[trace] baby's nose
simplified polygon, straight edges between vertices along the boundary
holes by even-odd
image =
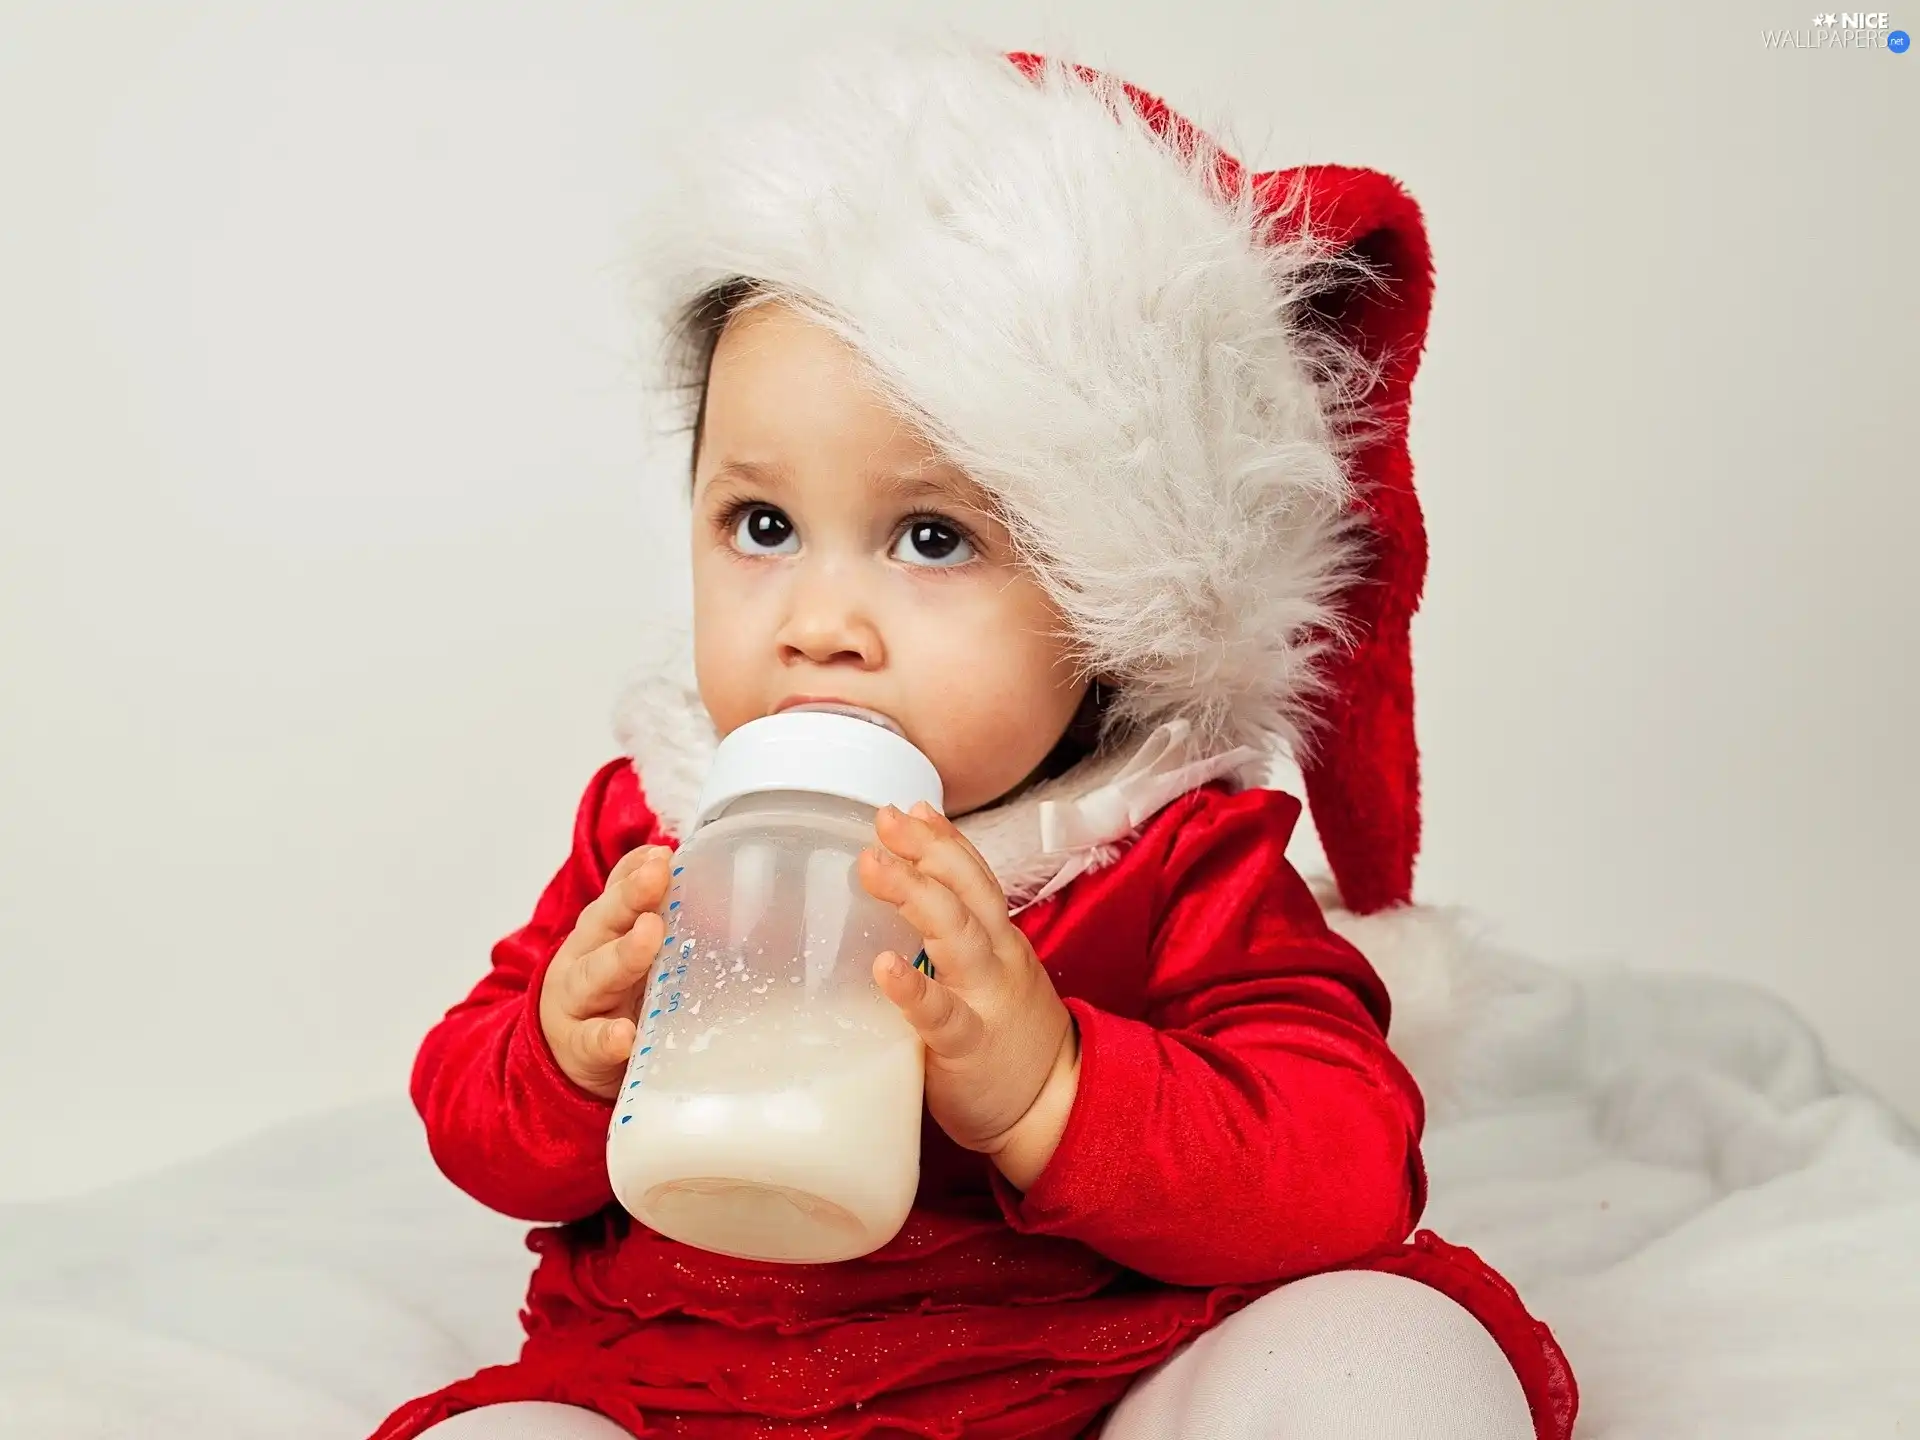
[[[867,669],[881,664],[884,653],[880,632],[856,596],[834,592],[826,587],[814,587],[804,594],[797,594],[779,639],[785,660],[801,659],[816,664],[856,663]]]
[[[815,629],[798,633],[783,644],[784,658],[824,665],[853,662],[869,669],[874,664],[872,647],[863,643],[861,637]]]

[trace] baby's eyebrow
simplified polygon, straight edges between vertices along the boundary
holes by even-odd
[[[958,488],[951,483],[912,472],[869,472],[869,478],[878,490],[890,498],[903,500],[930,496],[959,498]]]
[[[709,477],[709,485],[716,485],[726,482],[776,489],[791,483],[791,473],[787,466],[776,462],[766,463],[749,460],[729,460],[716,467]]]
[[[964,490],[951,479],[928,475],[916,469],[893,471],[876,469],[865,472],[865,477],[877,492],[891,499],[918,498],[924,496],[964,498]],[[739,459],[723,461],[711,473],[711,483],[730,482],[775,489],[792,484],[792,471],[784,463]]]
[[[868,478],[879,494],[896,503],[924,499],[935,499],[972,509],[981,509],[980,502],[969,483],[947,475],[938,474],[930,475],[918,470],[905,470],[897,472],[869,471]]]
[[[991,518],[995,512],[970,480],[943,471],[928,472],[921,467],[892,470],[873,468],[863,473],[874,494],[887,504],[899,504],[932,501]],[[718,464],[708,477],[702,493],[743,488],[763,491],[773,495],[791,490],[795,483],[793,471],[783,462],[730,459]]]

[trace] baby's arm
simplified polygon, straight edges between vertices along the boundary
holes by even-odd
[[[1328,929],[1306,885],[1283,857],[1295,802],[1271,792],[1251,791],[1202,801],[1176,830],[1165,864],[1145,1020],[1131,1020],[1070,1000],[1081,1038],[1080,1076],[1074,1104],[1054,1157],[1024,1197],[1001,1183],[1002,1204],[1018,1229],[1073,1237],[1143,1274],[1180,1284],[1259,1283],[1327,1268],[1405,1238],[1425,1201],[1418,1141],[1423,1115],[1418,1088],[1384,1043],[1385,991],[1366,960]]]
[[[659,838],[629,764],[616,760],[596,774],[578,809],[571,855],[545,889],[529,922],[493,947],[491,972],[427,1034],[415,1061],[411,1090],[437,1164],[453,1183],[490,1208],[531,1221],[565,1222],[589,1216],[613,1201],[605,1164],[605,1137],[611,1101],[568,1076],[543,1030],[541,1008],[548,966],[593,915],[611,904],[609,880],[624,855]],[[572,1028],[579,1044],[617,1044],[616,1021],[586,1021]],[[586,1079],[579,1056],[569,1054],[569,1064]]]

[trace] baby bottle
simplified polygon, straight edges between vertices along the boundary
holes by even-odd
[[[608,1170],[619,1202],[649,1228],[683,1243],[750,1260],[815,1263],[855,1258],[885,1245],[905,1221],[917,1187],[925,1059],[918,1036],[872,981],[872,961],[884,949],[914,958],[922,942],[893,907],[866,894],[853,867],[859,850],[874,843],[873,819],[880,804],[943,803],[942,784],[931,762],[883,717],[844,706],[801,706],[739,726],[720,743],[671,871],[665,939],[648,983],[634,1049],[608,1130]]]

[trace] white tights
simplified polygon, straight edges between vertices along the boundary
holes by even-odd
[[[1467,1311],[1428,1285],[1380,1272],[1348,1271],[1312,1277],[1283,1286],[1204,1334],[1137,1381],[1107,1422],[1101,1440],[1531,1440],[1534,1430],[1519,1381],[1493,1339]],[[430,1428],[427,1440],[630,1440],[625,1430],[590,1411],[543,1401],[484,1406]]]

